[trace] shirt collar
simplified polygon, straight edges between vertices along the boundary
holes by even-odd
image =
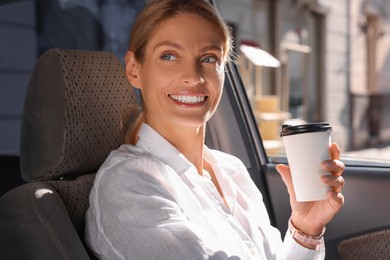
[[[185,156],[181,153],[170,143],[156,131],[151,127],[145,123],[141,127],[138,134],[139,139],[136,146],[142,148],[152,155],[155,158],[161,161],[166,164],[172,168],[180,175],[187,171],[191,167],[195,167],[184,157]]]

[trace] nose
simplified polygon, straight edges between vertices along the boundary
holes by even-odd
[[[190,86],[194,86],[201,85],[205,83],[205,80],[198,66],[194,65],[186,65],[188,66],[182,65],[185,66],[182,76],[182,81],[185,85]]]

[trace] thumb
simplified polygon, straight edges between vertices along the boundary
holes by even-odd
[[[287,188],[290,198],[295,198],[295,192],[293,186],[292,179],[289,167],[286,165],[282,164],[278,164],[277,166],[276,164],[276,170],[278,171],[282,178]]]

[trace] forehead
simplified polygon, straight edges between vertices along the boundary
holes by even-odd
[[[224,44],[224,40],[218,26],[207,20],[199,15],[190,13],[181,13],[173,17],[163,21],[154,29],[148,44],[153,46],[162,41],[176,42],[180,44],[195,46],[198,44],[210,44],[217,45],[222,47]]]

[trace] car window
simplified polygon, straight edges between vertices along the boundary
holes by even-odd
[[[48,49],[53,48],[76,49],[106,51],[112,52],[122,61],[127,48],[131,26],[137,14],[145,5],[145,1],[94,1],[28,0],[24,1],[10,1],[0,2],[0,82],[0,156],[19,156],[19,146],[20,130],[24,99],[29,79],[36,61],[41,54]]]
[[[389,161],[390,125],[388,118],[390,107],[388,86],[383,83],[375,94],[366,90],[372,86],[362,85],[358,72],[349,73],[351,68],[362,70],[370,67],[358,56],[359,52],[348,35],[358,36],[358,42],[370,52],[365,40],[369,40],[366,27],[376,28],[375,18],[359,13],[355,14],[364,21],[344,18],[336,19],[338,12],[347,12],[341,4],[316,3],[307,7],[302,1],[284,0],[278,4],[272,0],[255,1],[215,0],[216,5],[222,16],[231,27],[234,38],[235,61],[243,83],[267,156],[275,158],[284,155],[283,143],[279,137],[281,124],[297,124],[311,122],[328,121],[333,127],[332,139],[342,147],[344,157]],[[0,77],[0,155],[18,155],[20,126],[24,97],[30,75],[37,59],[47,48],[61,48],[113,51],[122,61],[126,50],[131,25],[138,12],[145,5],[145,1],[89,1],[32,0],[28,1],[6,1],[0,4]],[[377,58],[378,65],[385,73],[378,73],[376,82],[386,82],[385,71],[390,69],[386,62],[387,45],[382,41],[373,43],[377,52],[367,54]],[[349,35],[345,28],[349,21],[353,26]],[[336,45],[330,44],[334,41],[340,42]],[[339,64],[348,65],[350,69],[344,67]],[[374,76],[370,81],[375,82]]]
[[[236,62],[261,135],[267,156],[274,159],[285,157],[283,141],[279,136],[283,123],[293,125],[317,122],[329,122],[333,129],[332,140],[340,145],[343,157],[356,164],[364,165],[368,161],[373,162],[377,165],[386,165],[390,158],[390,137],[389,132],[390,90],[386,82],[388,77],[378,70],[389,71],[390,67],[387,62],[389,46],[388,41],[379,41],[372,39],[367,28],[361,28],[363,23],[379,36],[381,30],[390,24],[382,13],[371,16],[363,12],[368,7],[358,3],[348,5],[315,1],[308,5],[301,1],[285,0],[281,1],[217,0],[215,2],[221,14],[231,27],[235,40]],[[373,71],[370,67],[377,67],[378,72]],[[366,53],[367,60],[361,53]],[[382,8],[386,9],[387,5],[383,4]],[[377,20],[383,21],[379,26]]]

